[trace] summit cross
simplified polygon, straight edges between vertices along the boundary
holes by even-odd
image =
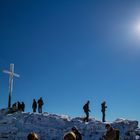
[[[3,70],[4,73],[9,74],[9,93],[8,104],[8,108],[12,107],[11,106],[11,102],[13,87],[13,79],[14,77],[18,77],[19,79],[20,75],[15,73],[14,72],[14,64],[10,64],[10,71],[6,70]]]

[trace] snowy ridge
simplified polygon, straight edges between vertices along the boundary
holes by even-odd
[[[3,112],[0,111],[0,140],[24,140],[28,139],[26,138],[29,132],[36,132],[39,136],[41,140],[62,140],[63,138],[64,133],[70,130],[73,125],[77,126],[83,136],[83,140],[100,140],[100,139],[105,132],[105,124],[93,118],[92,117],[88,123],[84,123],[80,117],[74,118],[70,118],[69,116],[63,115],[50,114],[46,113],[41,114],[35,113],[24,113],[18,112],[11,114],[7,114]],[[111,123],[113,127],[119,129],[120,131],[120,140],[135,140],[138,135],[140,135],[140,130],[138,127],[138,121],[134,120],[117,119],[117,120]]]

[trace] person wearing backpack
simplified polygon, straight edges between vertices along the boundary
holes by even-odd
[[[88,99],[87,103],[83,106],[84,113],[85,111],[86,117],[84,118],[84,122],[88,122],[89,120],[89,112],[91,112],[89,108],[90,101]]]

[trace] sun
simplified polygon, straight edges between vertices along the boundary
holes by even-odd
[[[140,21],[136,22],[133,26],[133,30],[135,34],[136,35],[140,37]]]
[[[139,33],[140,33],[140,22],[136,24],[135,30]]]
[[[129,22],[127,22],[127,26],[125,23],[124,29],[125,28],[124,32],[125,30],[125,34],[124,39],[126,36],[127,42],[128,44],[128,42],[133,44],[133,49],[135,45],[137,49],[138,47],[140,50],[140,18],[137,20],[133,20]]]
[[[137,44],[139,42],[140,44],[140,20],[135,20],[131,25],[130,23],[129,29],[128,27],[129,33],[128,35],[130,35],[130,40],[135,41]]]

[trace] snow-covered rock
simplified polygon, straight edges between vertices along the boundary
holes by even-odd
[[[83,140],[100,140],[100,139],[105,132],[105,127],[106,123],[103,123],[90,117],[90,121],[87,123],[83,122],[82,118],[79,117],[75,118],[70,118],[69,116],[63,115],[50,114],[46,113],[41,114],[35,113],[26,113],[16,112],[12,114],[8,114],[5,112],[9,112],[7,110],[3,110],[1,111],[0,112],[0,140],[25,140],[27,139],[27,135],[31,132],[36,132],[39,136],[41,140],[62,140],[63,138],[64,133],[70,131],[70,130],[73,126],[77,126],[83,136]],[[138,127],[138,121],[134,120],[118,119],[110,124],[112,125],[112,126],[120,130],[120,140],[140,140],[140,130]]]

